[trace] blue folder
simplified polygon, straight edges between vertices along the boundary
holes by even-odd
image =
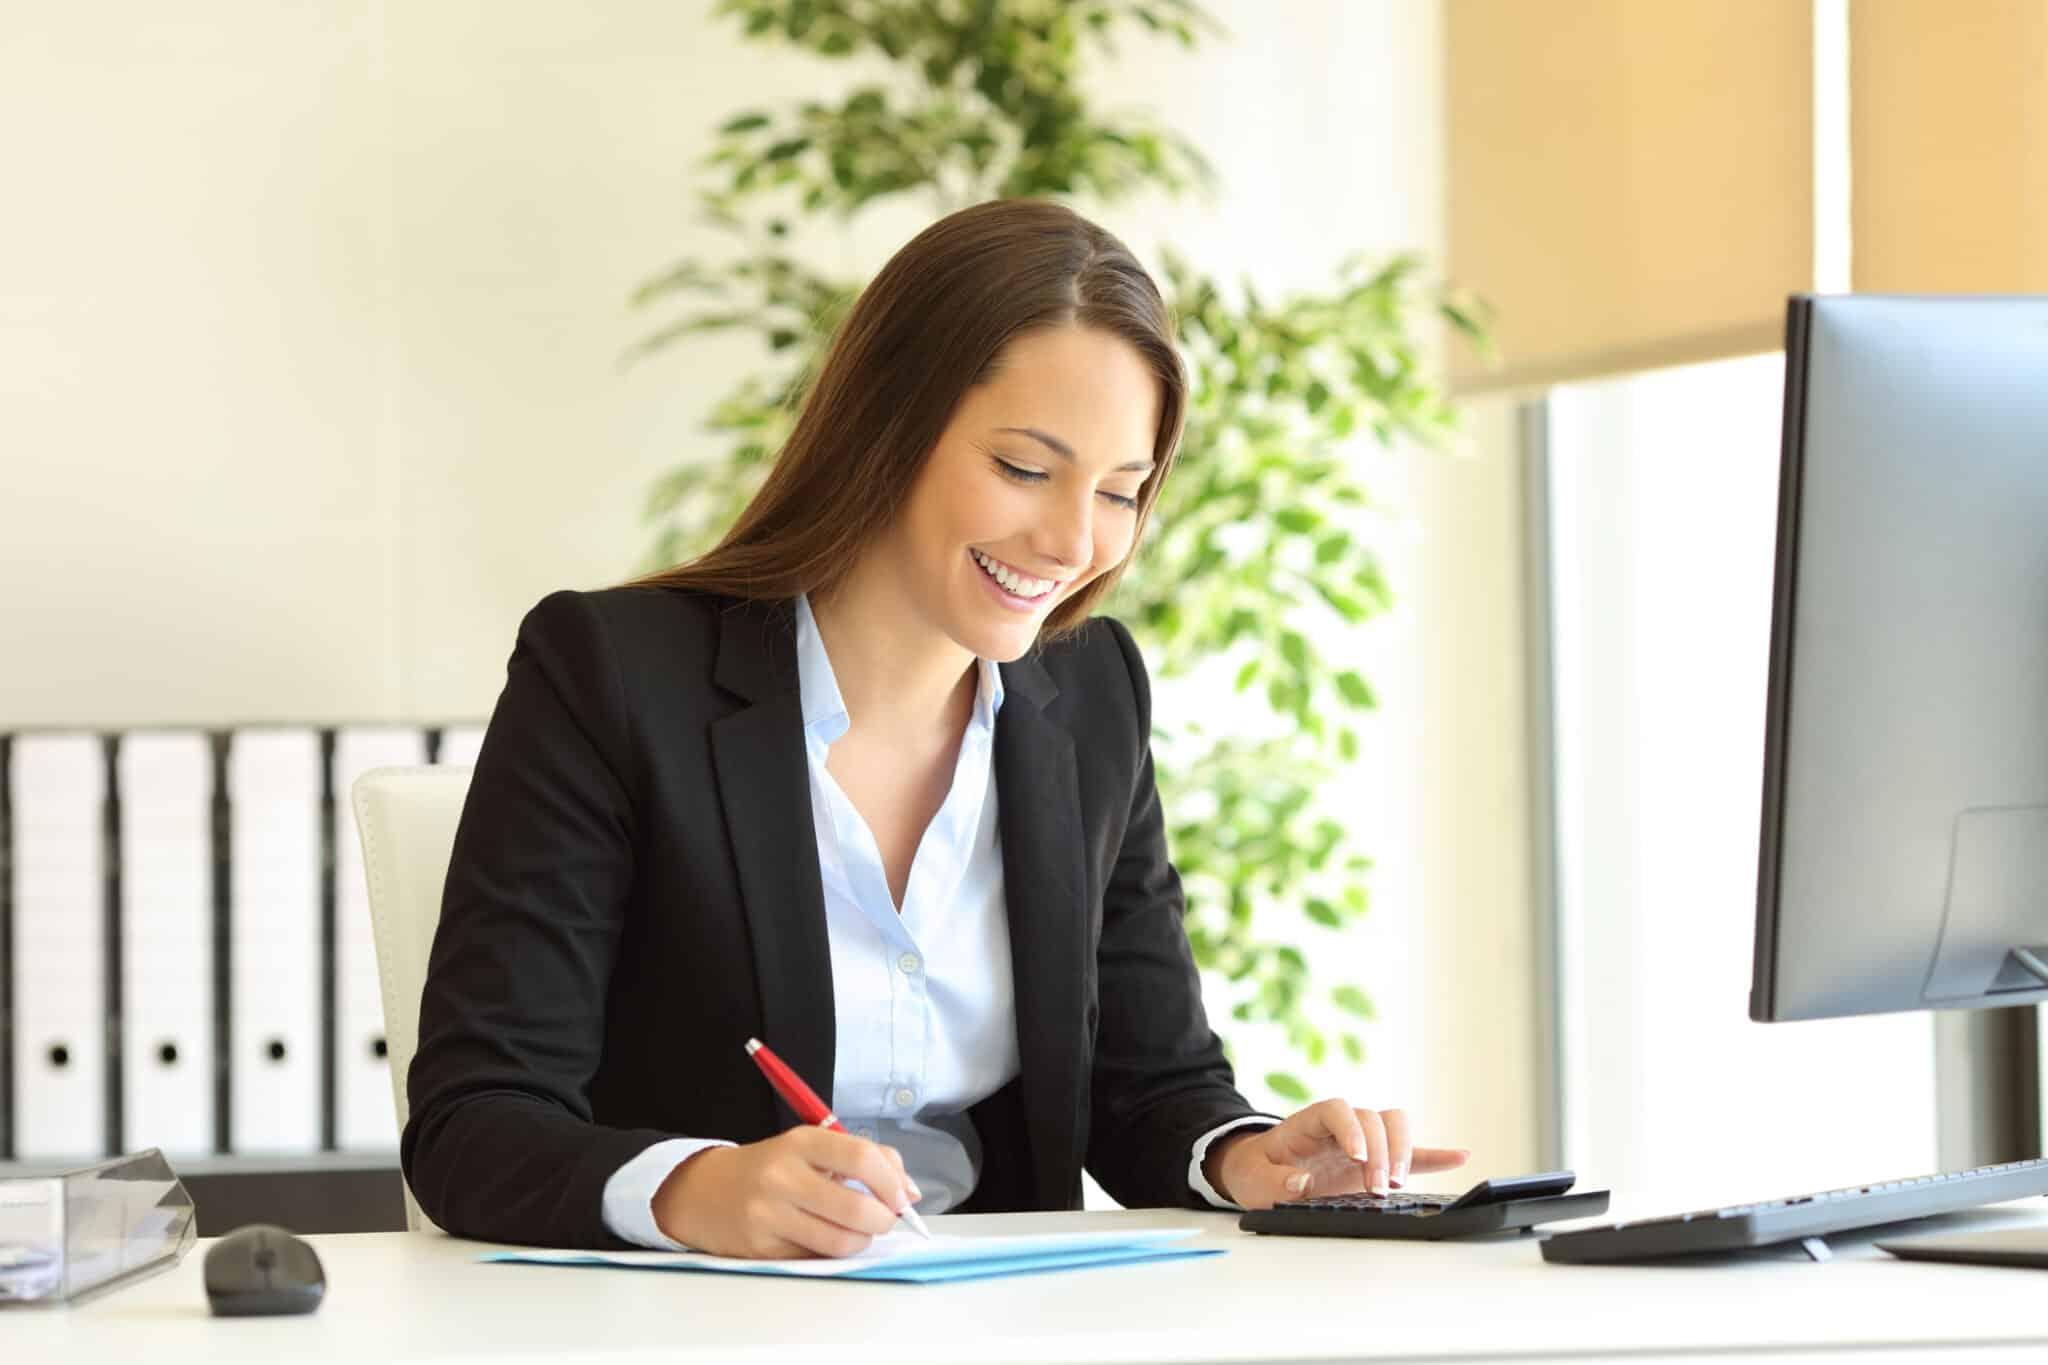
[[[991,1236],[936,1235],[930,1243],[899,1230],[877,1240],[866,1254],[837,1260],[768,1261],[713,1256],[699,1253],[635,1252],[610,1253],[533,1251],[487,1253],[479,1258],[486,1262],[709,1273],[926,1284],[1029,1274],[1109,1265],[1199,1258],[1224,1254],[1223,1248],[1194,1248],[1178,1244],[1200,1231],[1195,1228],[1149,1228],[1118,1231]]]

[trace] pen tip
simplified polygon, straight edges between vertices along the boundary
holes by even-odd
[[[759,1051],[763,1045],[758,1039],[749,1038],[745,1045],[745,1049],[748,1055],[752,1055]]]

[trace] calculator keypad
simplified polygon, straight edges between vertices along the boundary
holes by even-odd
[[[1277,1204],[1275,1208],[1317,1211],[1346,1211],[1365,1210],[1398,1215],[1433,1215],[1455,1201],[1459,1196],[1414,1192],[1406,1192],[1382,1195],[1362,1192],[1312,1197],[1306,1200]]]

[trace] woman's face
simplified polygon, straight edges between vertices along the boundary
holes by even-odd
[[[1139,491],[1151,470],[1159,403],[1158,382],[1133,346],[1108,333],[1078,325],[1024,334],[1006,347],[991,379],[967,392],[919,475],[903,513],[877,548],[882,563],[917,612],[974,655],[1005,662],[1028,651],[1052,608],[1122,561],[1133,547]]]

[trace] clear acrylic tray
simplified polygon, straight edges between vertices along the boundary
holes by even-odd
[[[0,1307],[77,1302],[176,1264],[196,1241],[196,1217],[192,1199],[159,1150],[154,1149],[47,1176],[0,1178]]]

